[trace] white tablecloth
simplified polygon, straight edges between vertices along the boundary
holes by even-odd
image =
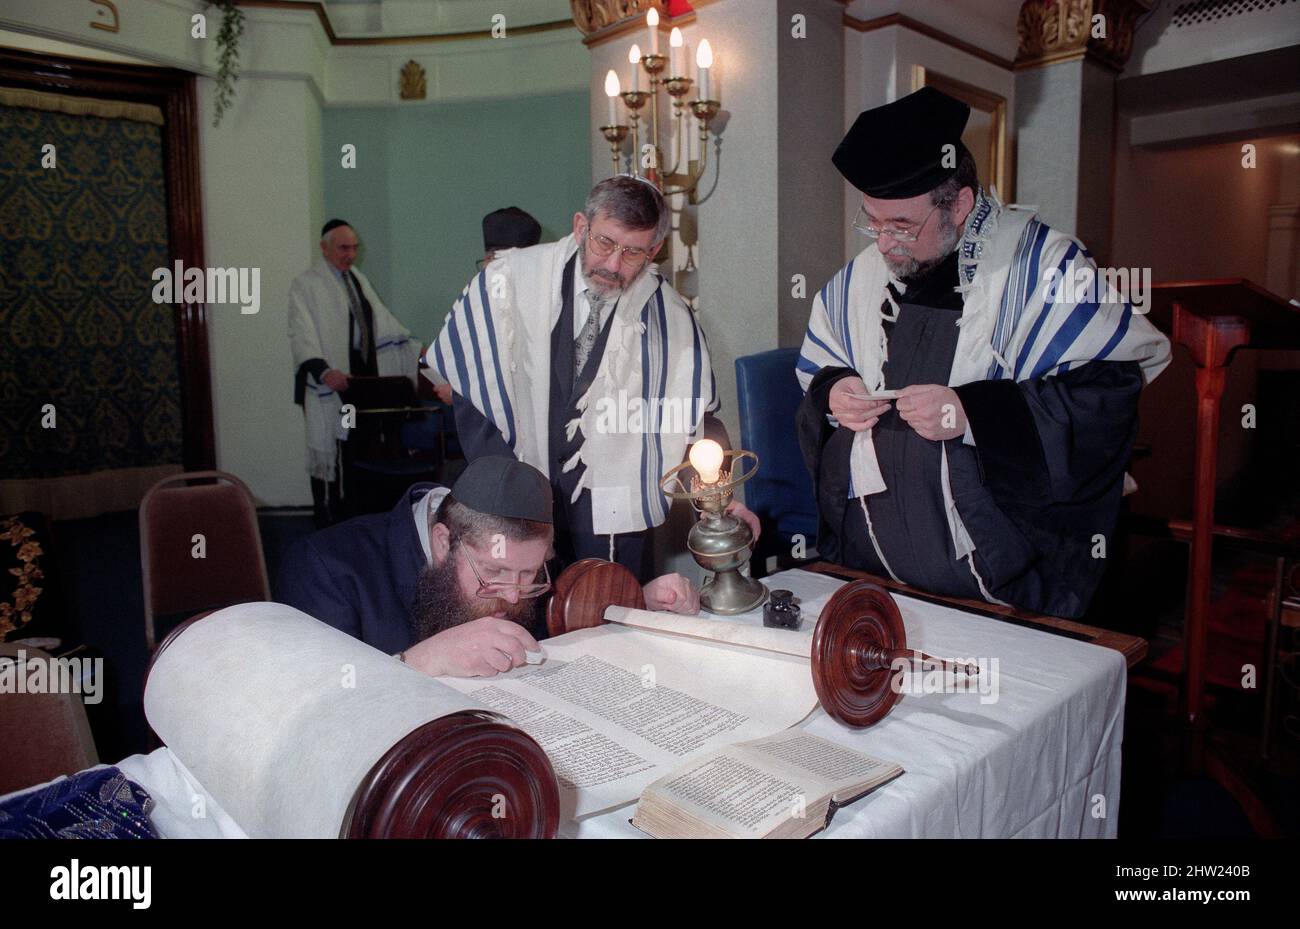
[[[808,731],[904,767],[905,774],[838,812],[823,836],[849,838],[888,837],[1115,837],[1118,822],[1126,663],[1118,651],[896,595],[910,646],[937,657],[997,660],[997,700],[975,692],[906,694],[887,717],[872,728],[854,732],[835,722],[819,708],[801,724]],[[166,748],[126,759],[118,766],[156,799],[155,825],[165,837],[236,837],[244,834]],[[635,805],[561,824],[561,835],[572,837],[645,837],[629,823]],[[764,579],[770,588],[790,587],[815,609],[838,581],[796,570]],[[758,612],[717,620],[762,623]],[[805,625],[816,619],[805,612]]]
[[[905,695],[886,718],[869,729],[854,732],[831,719],[819,707],[802,725],[806,730],[878,758],[901,763],[906,773],[837,813],[823,836],[847,838],[950,837],[1115,837],[1118,821],[1126,671],[1125,658],[1114,650],[896,595],[910,647],[941,658],[998,659],[997,701],[982,703],[979,693],[922,693]],[[629,823],[634,804],[582,820],[562,823],[561,834],[572,837],[645,837]],[[783,572],[764,580],[768,587],[810,588],[808,572]],[[754,614],[717,618],[721,621],[762,622]]]

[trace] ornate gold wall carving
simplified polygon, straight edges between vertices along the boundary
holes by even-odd
[[[1138,19],[1151,9],[1151,0],[1027,0],[1022,4],[1017,25],[1019,41],[1016,62],[1016,68],[1030,67],[1089,55],[1121,71],[1132,50],[1133,36]],[[1093,16],[1104,15],[1105,37],[1093,37]]]
[[[427,89],[426,74],[425,69],[413,60],[409,60],[402,68],[400,74],[400,100],[426,100]]]
[[[623,21],[644,15],[651,6],[658,8],[661,16],[666,16],[665,5],[657,0],[571,0],[573,19],[580,31],[587,35]]]

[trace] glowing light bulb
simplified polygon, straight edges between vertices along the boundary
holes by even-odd
[[[620,92],[620,86],[617,74],[612,69],[607,72],[605,80],[605,92],[608,98],[608,124],[612,126],[616,125],[618,117],[617,108],[617,102]]]
[[[676,77],[681,75],[680,64],[681,52],[683,48],[683,37],[679,27],[674,26],[671,31],[670,36],[670,62],[669,73],[670,77]]]
[[[697,77],[697,87],[700,99],[705,100],[709,99],[709,71],[713,64],[713,55],[708,39],[703,39],[697,48],[696,59],[698,72]]]
[[[629,50],[628,59],[630,67],[631,89],[634,93],[639,91],[639,80],[640,62],[642,55],[639,45],[634,43]]]
[[[697,49],[696,62],[698,67],[707,69],[713,66],[713,55],[710,44],[707,39],[703,39]]]
[[[723,450],[717,442],[710,439],[703,439],[692,445],[689,455],[689,461],[699,476],[702,483],[707,484],[714,484],[718,482],[719,474],[723,459]]]
[[[659,53],[658,40],[658,29],[660,18],[656,8],[651,7],[647,14],[646,21],[649,32],[650,40],[650,55],[656,55]]]

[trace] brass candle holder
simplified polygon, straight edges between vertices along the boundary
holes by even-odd
[[[599,127],[603,135],[610,144],[614,174],[620,173],[618,161],[620,151],[623,141],[627,138],[629,127],[625,125],[611,125]]]
[[[670,498],[688,500],[701,518],[692,526],[687,539],[688,548],[700,567],[714,575],[701,586],[700,598],[702,609],[715,614],[730,615],[747,612],[761,606],[767,598],[768,590],[759,581],[741,574],[740,570],[751,558],[754,540],[753,534],[746,522],[726,513],[736,489],[756,473],[759,465],[758,455],[749,450],[722,450],[720,454],[731,458],[731,470],[718,469],[716,480],[705,482],[695,465],[688,461],[673,468],[661,479],[661,490]],[[752,467],[738,475],[737,466],[743,460],[752,460]],[[682,483],[681,473],[686,469],[692,470],[688,486]]]

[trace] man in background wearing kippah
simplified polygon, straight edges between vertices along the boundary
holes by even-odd
[[[450,489],[422,483],[411,488],[390,513],[356,517],[299,541],[289,552],[279,574],[276,598],[432,675],[490,676],[524,664],[526,652],[538,650],[536,636],[543,634],[540,606],[552,580],[545,565],[554,539],[551,483],[533,467],[508,457],[486,456],[473,461]],[[693,614],[699,611],[698,592],[688,579],[670,573],[647,583],[643,589],[648,609]]]
[[[930,87],[860,115],[834,154],[833,163],[864,196],[853,226],[870,240],[867,247],[829,281],[816,297],[796,372],[806,394],[797,418],[800,443],[815,485],[820,518],[819,553],[836,562],[891,577],[932,593],[991,601],[1043,613],[1077,618],[1086,610],[1106,562],[1093,556],[1098,540],[1111,535],[1118,515],[1125,466],[1135,438],[1138,392],[1169,363],[1169,341],[1120,297],[1077,303],[1053,287],[1053,280],[1095,266],[1080,242],[1045,225],[1031,209],[1008,208],[980,187],[973,158],[960,141],[970,108]]]
[[[540,224],[532,215],[517,207],[513,206],[492,211],[482,218],[482,233],[484,257],[476,263],[479,271],[496,257],[497,253],[516,248],[526,248],[539,244],[542,232]],[[437,398],[444,404],[450,405],[454,403],[452,387],[440,373],[422,357],[421,368],[423,375],[432,382]]]
[[[403,375],[415,379],[421,346],[384,305],[364,274],[353,267],[360,243],[351,225],[340,219],[331,219],[321,229],[321,258],[294,280],[289,291],[288,332],[295,373],[294,401],[304,408],[308,462],[317,526],[324,527],[340,516],[340,440],[346,442],[349,432],[343,425],[340,394],[347,389],[350,376]]]
[[[515,248],[527,248],[538,244],[541,240],[542,229],[539,223],[532,215],[517,207],[513,206],[490,212],[483,217],[482,230],[484,257],[479,263],[479,270],[497,257],[496,253]]]

